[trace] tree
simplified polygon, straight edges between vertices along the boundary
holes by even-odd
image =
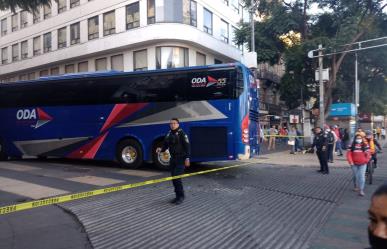
[[[286,73],[282,78],[280,87],[281,97],[291,109],[298,104],[295,100],[299,98],[300,94],[298,89],[303,89],[305,97],[316,95],[317,91],[314,79],[314,71],[317,67],[316,60],[311,60],[306,57],[308,51],[317,48],[319,43],[333,52],[339,50],[346,50],[354,46],[340,46],[365,39],[386,36],[386,14],[382,12],[386,7],[382,0],[308,0],[289,1],[271,0],[260,0],[257,15],[261,17],[260,21],[255,23],[256,51],[258,55],[258,62],[268,62],[273,64],[280,58],[284,59],[286,66]],[[324,59],[324,65],[331,68],[331,80],[325,84],[325,109],[327,113],[335,95],[348,91],[350,82],[349,78],[353,77],[353,56],[348,53],[341,53]],[[373,62],[362,65],[371,65],[375,67],[361,68],[362,74],[365,78],[360,80],[366,82],[377,67],[379,72],[376,82],[383,82],[384,73],[386,69],[385,63],[382,65],[379,58],[367,54],[364,58]],[[282,37],[291,31],[301,34],[300,42],[286,46]],[[307,15],[306,11],[313,2],[330,10],[324,13],[315,15]],[[237,33],[236,43],[249,42],[250,37],[242,38],[250,32],[248,25],[242,25],[241,31]],[[377,99],[383,99],[383,91],[377,95]],[[366,94],[366,89],[361,94]],[[250,1],[246,0],[247,5]],[[259,4],[254,0],[253,3]]]
[[[16,8],[19,8],[25,10],[31,11],[35,10],[40,6],[44,5],[51,4],[51,0],[0,0],[0,10],[5,10],[9,9],[13,12],[15,12]],[[56,1],[58,0],[54,0]]]

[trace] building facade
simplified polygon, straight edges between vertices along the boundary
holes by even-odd
[[[241,61],[242,57],[242,50],[233,43],[234,32],[240,20],[248,17],[245,10],[237,0],[104,0],[60,0],[52,2],[51,6],[43,6],[33,13],[21,10],[0,12],[0,82],[11,82],[19,80],[31,80],[43,76],[70,73],[112,70],[127,71],[158,69],[187,66],[203,65]]]

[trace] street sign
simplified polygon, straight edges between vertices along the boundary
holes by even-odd
[[[327,69],[323,69],[322,72],[322,80],[325,81],[329,81],[329,70],[330,70],[328,67]],[[317,70],[319,69],[315,70],[315,80],[318,81],[319,81],[319,70]]]
[[[293,114],[289,115],[289,119],[290,123],[296,124],[299,123],[299,115],[291,115]]]

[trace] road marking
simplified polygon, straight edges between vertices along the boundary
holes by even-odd
[[[17,171],[23,172],[28,171],[37,170],[41,170],[42,168],[35,167],[31,166],[22,165],[22,164],[11,163],[8,163],[0,165],[0,168],[3,169]]]
[[[82,183],[94,185],[99,186],[106,186],[124,182],[123,180],[114,179],[110,178],[99,177],[95,176],[85,175],[87,176],[82,176],[70,178],[65,178],[65,180]]]
[[[121,170],[119,171],[114,172],[116,173],[123,174],[133,176],[148,177],[152,177],[162,175],[162,173],[150,171],[136,170]]]
[[[0,215],[6,214],[29,209],[55,204],[62,203],[74,200],[92,197],[93,196],[101,195],[118,191],[154,184],[168,181],[181,178],[185,178],[194,176],[204,174],[230,169],[254,164],[254,162],[245,163],[229,166],[208,170],[201,171],[172,177],[168,177],[130,184],[128,184],[117,186],[100,189],[77,193],[60,196],[33,201],[23,203],[0,207]]]
[[[48,187],[36,184],[4,177],[0,177],[0,190],[6,192],[8,192],[36,199],[44,198],[54,196],[70,193],[67,191],[55,188]]]

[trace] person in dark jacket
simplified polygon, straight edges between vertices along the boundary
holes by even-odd
[[[188,137],[185,133],[179,126],[179,120],[176,118],[172,118],[170,121],[170,130],[165,137],[163,147],[157,149],[157,153],[164,152],[168,149],[171,156],[170,160],[170,164],[171,176],[183,175],[185,167],[189,167],[190,163],[190,143]],[[184,200],[185,196],[182,182],[181,178],[172,180],[174,186],[176,197],[172,202],[177,205],[181,204]]]
[[[368,211],[369,217],[369,224],[368,229],[369,241],[372,249],[387,249],[387,185],[386,183],[380,186],[374,193],[371,199],[371,203],[370,207]]]
[[[314,141],[313,139],[312,150],[315,146],[316,148],[316,152],[320,165],[320,170],[317,171],[324,174],[329,174],[328,161],[328,153],[327,149],[328,145],[327,135],[325,132],[324,133],[320,127],[316,127],[314,130],[315,134]]]

